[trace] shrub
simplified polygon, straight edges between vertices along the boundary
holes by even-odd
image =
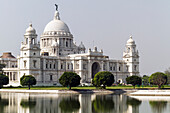
[[[9,84],[9,80],[8,76],[1,74],[0,75],[0,89],[4,86],[2,85],[6,85]]]
[[[114,82],[114,76],[111,72],[103,71],[104,72],[99,72],[96,74],[95,75],[92,81],[92,84],[96,87],[100,87],[105,89],[107,85],[108,86],[111,86]]]
[[[31,75],[25,75],[20,78],[20,82],[22,86],[28,86],[29,90],[31,86],[36,85],[36,81],[35,77],[34,77]]]
[[[79,85],[80,85],[80,80],[81,80],[80,76],[73,72],[64,72],[60,78],[59,79],[60,84],[65,87],[69,87],[70,90],[72,88],[70,87],[75,87]]]
[[[153,73],[149,78],[150,84],[158,85],[158,88],[161,89],[161,86],[166,84],[167,82],[167,78],[166,74],[165,74],[161,72],[155,72],[157,73]]]
[[[142,83],[142,81],[141,77],[137,76],[129,76],[131,77],[127,77],[126,80],[127,84],[132,84],[132,85],[135,89],[135,85],[139,85],[139,87]]]

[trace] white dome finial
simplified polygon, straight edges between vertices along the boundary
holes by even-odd
[[[132,36],[129,37],[132,39]]]
[[[32,23],[29,23],[29,27],[32,27]]]
[[[60,20],[58,9],[58,5],[55,4],[56,8],[55,15],[54,16],[54,20]]]
[[[54,16],[54,20],[60,20],[59,13],[60,12],[56,11]]]
[[[36,30],[32,27],[32,23],[29,23],[29,26],[26,30],[26,34],[36,34]]]

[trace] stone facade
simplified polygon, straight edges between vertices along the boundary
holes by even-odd
[[[48,86],[59,85],[59,78],[64,72],[69,71],[75,72],[81,76],[81,83],[86,84],[90,83],[95,74],[100,71],[108,71],[112,72],[115,78],[116,82],[122,83],[126,83],[125,79],[129,76],[135,75],[139,75],[139,54],[136,48],[135,42],[132,37],[128,40],[123,53],[123,60],[114,60],[103,54],[103,50],[98,50],[96,46],[94,49],[89,48],[88,51],[82,42],[78,46],[73,42],[74,38],[70,31],[68,26],[64,22],[60,20],[59,12],[57,10],[54,15],[54,19],[47,24],[44,31],[40,37],[40,42],[38,42],[36,31],[30,23],[29,27],[26,29],[26,33],[24,35],[24,41],[21,43],[20,54],[17,58],[12,58],[10,57],[6,58],[0,57],[0,63],[6,64],[6,66],[3,70],[6,75],[10,78],[10,85],[16,86],[20,85],[20,78],[24,75],[33,75],[37,81],[37,85],[42,86]]]

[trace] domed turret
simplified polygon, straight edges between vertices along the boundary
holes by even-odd
[[[132,36],[129,37],[131,38],[127,41],[127,45],[134,45],[135,43],[135,42],[132,38]]]
[[[81,41],[81,43],[78,47],[82,49],[86,48],[85,47],[83,43]]]
[[[85,53],[86,48],[85,47],[83,43],[81,41],[81,43],[78,47],[79,53]]]
[[[25,35],[34,34],[36,34],[36,30],[32,27],[32,23],[30,23],[28,29],[27,27]]]

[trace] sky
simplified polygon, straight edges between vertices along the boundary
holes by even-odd
[[[170,0],[103,0],[26,0],[1,0],[0,3],[1,4],[0,9],[0,56],[4,52],[12,52],[15,56],[19,55],[21,42],[23,41],[25,31],[29,24],[32,23],[37,32],[39,39],[45,27],[53,18],[55,10],[54,3],[59,5],[60,18],[69,26],[70,30],[74,37],[74,41],[79,45],[81,40],[87,48],[92,48],[97,45],[98,49],[103,49],[105,55],[107,55],[112,59],[117,59],[121,61],[126,42],[131,35],[136,42],[140,57],[140,75],[151,75],[152,73],[160,71],[163,72],[170,67]]]

